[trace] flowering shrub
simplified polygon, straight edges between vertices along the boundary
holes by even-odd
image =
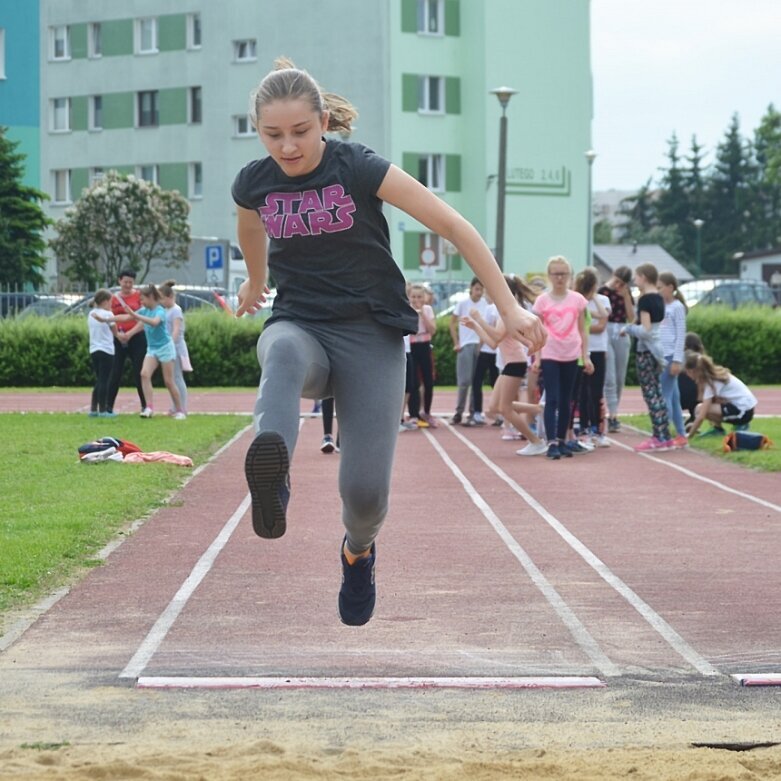
[[[113,283],[122,268],[132,268],[138,273],[140,282],[145,278],[154,259],[162,259],[171,267],[179,266],[188,259],[190,234],[188,221],[189,202],[177,192],[164,190],[155,184],[111,171],[83,192],[81,197],[55,225],[57,236],[49,242],[60,264],[61,272],[73,281],[85,284],[92,288]]]

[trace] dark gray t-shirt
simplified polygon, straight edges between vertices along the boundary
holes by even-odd
[[[328,139],[320,165],[310,173],[297,177],[287,177],[271,157],[251,162],[240,171],[232,185],[232,195],[238,206],[259,212],[269,238],[268,267],[278,290],[268,324],[278,319],[319,321],[351,320],[369,315],[379,322],[412,334],[417,331],[418,317],[407,301],[404,276],[391,256],[387,222],[382,213],[382,201],[375,195],[391,164],[365,146]]]

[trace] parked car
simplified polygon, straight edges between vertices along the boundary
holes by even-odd
[[[39,298],[39,294],[30,292],[0,292],[0,317],[12,317],[16,315]]]
[[[703,279],[680,284],[679,289],[685,300],[689,309],[696,305],[709,305],[718,304],[727,306],[733,309],[744,305],[776,306],[777,304],[771,288],[764,281],[735,279]]]
[[[73,294],[53,294],[49,295],[39,295],[37,299],[18,313],[18,318],[25,318],[33,316],[40,317],[48,317],[63,313],[69,306],[80,300],[80,296]]]

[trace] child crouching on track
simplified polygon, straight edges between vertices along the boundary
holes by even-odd
[[[177,420],[185,419],[186,415],[182,409],[180,396],[174,380],[174,369],[176,357],[176,348],[166,326],[166,314],[161,302],[161,294],[155,286],[150,284],[142,288],[140,292],[142,307],[134,312],[127,304],[123,304],[126,314],[115,316],[114,321],[119,322],[133,320],[143,323],[147,342],[147,352],[142,365],[141,378],[142,385],[147,405],[139,415],[144,418],[151,418],[153,414],[153,396],[152,377],[159,364],[175,411],[173,417]]]
[[[702,401],[697,407],[694,419],[688,437],[694,436],[704,421],[708,420],[713,423],[714,428],[705,434],[727,435],[722,424],[729,423],[739,429],[747,429],[754,415],[757,399],[745,384],[723,367],[715,364],[708,355],[691,352],[686,355],[684,366],[686,373],[697,385],[700,390]]]
[[[251,117],[268,155],[243,167],[231,187],[238,214],[238,236],[249,274],[240,288],[237,315],[256,312],[264,303],[269,272],[276,282],[277,296],[257,346],[262,372],[255,412],[256,436],[245,458],[245,474],[251,493],[253,530],[263,538],[279,538],[285,533],[291,487],[289,469],[298,436],[301,396],[312,399],[334,397],[339,416],[341,444],[339,484],[345,533],[340,546],[342,581],[338,597],[340,619],[347,625],[363,625],[371,619],[376,601],[375,569],[376,539],[388,510],[390,482],[404,389],[405,367],[403,336],[418,331],[418,317],[407,299],[404,278],[391,254],[388,227],[382,212],[383,201],[397,207],[455,245],[495,299],[509,334],[537,350],[545,341],[544,330],[536,319],[521,309],[508,290],[492,254],[474,227],[419,182],[363,145],[323,136],[330,131],[349,134],[357,112],[343,97],[322,91],[312,76],[281,59],[251,95]],[[307,571],[290,571],[290,587],[309,588]]]

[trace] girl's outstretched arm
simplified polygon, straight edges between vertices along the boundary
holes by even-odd
[[[241,284],[238,293],[239,306],[236,311],[236,317],[241,317],[244,313],[254,314],[261,308],[266,299],[267,287],[267,244],[265,227],[257,212],[237,206],[237,233],[239,244],[243,253],[248,274],[248,279]]]
[[[401,209],[426,226],[433,232],[452,242],[483,284],[496,305],[508,333],[534,351],[542,347],[546,339],[546,332],[540,321],[532,314],[524,310],[513,297],[490,250],[476,229],[455,210],[413,178],[392,164],[376,194],[380,199]]]

